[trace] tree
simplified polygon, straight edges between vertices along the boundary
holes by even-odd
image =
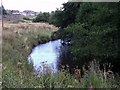
[[[32,20],[34,21],[32,22],[48,22],[49,20],[49,18],[50,14],[46,12],[38,14],[36,18]]]
[[[80,61],[79,65],[80,64],[83,65],[89,61],[94,59],[98,60],[102,63],[104,62],[111,63],[117,66],[119,66],[120,61],[118,60],[119,56],[118,55],[118,51],[120,51],[118,47],[119,42],[118,41],[119,38],[118,35],[119,22],[118,18],[120,17],[119,12],[119,7],[120,3],[80,3],[79,9],[78,7],[77,9],[77,5],[79,5],[79,3],[67,3],[63,5],[63,11],[59,12],[61,13],[61,16],[56,16],[59,23],[60,23],[59,26],[63,27],[64,31],[63,29],[61,33],[59,30],[60,34],[59,36],[63,39],[68,38],[72,39],[71,40],[72,45],[70,47],[70,52],[71,52],[73,57],[71,58],[76,61]],[[60,22],[59,20],[60,18]]]
[[[74,23],[75,21],[76,14],[80,6],[80,3],[73,2],[75,3],[66,2],[68,3],[64,3],[62,8],[58,9],[53,13],[51,17],[52,19],[51,18],[51,23],[52,23],[58,27],[64,28],[68,26],[70,24]]]
[[[6,15],[7,13],[3,5],[2,6],[1,8],[0,6],[0,14],[3,12],[3,15]],[[2,12],[1,11],[2,8]]]

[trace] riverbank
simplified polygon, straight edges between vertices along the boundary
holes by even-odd
[[[2,32],[2,40],[3,38],[2,45],[2,87],[5,88],[90,88],[88,87],[93,88],[91,87],[98,88],[109,88],[118,87],[119,82],[115,82],[115,80],[116,79],[107,77],[107,73],[104,77],[104,72],[100,71],[100,69],[95,66],[93,66],[97,64],[90,64],[90,70],[85,70],[84,69],[85,73],[83,77],[80,77],[79,69],[76,69],[76,71],[75,75],[72,75],[68,73],[68,71],[63,68],[58,74],[54,74],[54,76],[48,69],[48,73],[44,76],[37,75],[34,73],[33,66],[32,64],[28,64],[28,62],[27,58],[29,53],[31,52],[32,48],[39,44],[49,41],[52,33],[57,30],[57,28],[51,25],[43,23],[4,23],[4,28]],[[114,77],[114,75],[111,76]]]
[[[47,23],[21,23],[4,22],[4,27],[2,33],[2,54],[3,72],[2,79],[3,77],[3,87],[20,87],[16,84],[23,82],[19,79],[23,78],[20,75],[24,73],[26,76],[34,73],[32,65],[28,65],[28,63],[27,58],[33,47],[35,47],[35,46],[46,42],[50,40],[51,36],[52,33],[58,29],[52,25],[50,25]]]

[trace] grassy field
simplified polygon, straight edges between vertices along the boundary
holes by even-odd
[[[64,69],[57,74],[51,74],[50,72],[48,73],[44,76],[36,75],[34,72],[32,64],[28,64],[27,57],[31,51],[33,47],[39,44],[49,41],[52,33],[57,30],[59,29],[55,27],[46,23],[22,23],[20,22],[18,23],[4,22],[4,27],[2,33],[2,87],[5,88],[99,88],[106,88],[119,87],[119,84],[120,82],[115,80],[114,74],[108,74],[107,71],[104,72],[99,69],[99,65],[97,64],[92,62],[89,67],[91,68],[89,70],[85,70],[84,69],[85,73],[83,77],[80,77],[80,73],[76,73],[75,75],[72,75],[66,72],[68,71]],[[110,75],[110,77],[107,76]],[[118,77],[117,80],[119,80]]]
[[[29,72],[29,70],[32,70],[32,64],[31,66],[27,64],[27,57],[28,55],[31,51],[33,47],[37,45],[48,41],[49,39],[50,41],[51,33],[57,30],[57,28],[51,25],[44,23],[18,23],[4,22],[4,27],[2,33],[2,50],[3,48],[2,53],[3,71],[3,86],[6,85],[8,85],[5,87],[20,87],[13,84],[14,83],[18,84],[16,82],[15,78],[16,79],[20,79],[21,76],[20,75],[19,77],[20,73],[25,73]],[[19,84],[20,81],[21,80],[17,80]],[[12,79],[14,80],[12,81],[11,81]],[[15,82],[12,82],[14,81],[15,79]],[[29,73],[27,74],[29,75]]]

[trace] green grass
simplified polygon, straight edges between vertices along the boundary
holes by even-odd
[[[98,88],[112,88],[119,87],[120,79],[118,79],[119,77],[119,75],[117,79],[112,77],[115,77],[113,73],[110,78],[106,78],[105,77],[104,72],[99,69],[99,64],[95,63],[91,63],[89,67],[91,68],[88,70],[84,70],[85,74],[84,75],[80,80],[80,83],[76,78],[75,80],[75,76],[68,73],[67,72],[66,70],[62,70],[57,74],[51,74],[50,70],[49,72],[49,66],[48,69],[47,74],[43,76],[41,75],[36,75],[33,69],[33,68],[32,64],[28,64],[27,56],[31,51],[33,46],[49,41],[52,33],[54,32],[51,30],[46,29],[42,30],[35,30],[23,28],[16,28],[18,27],[13,28],[11,27],[6,30],[3,30],[3,34],[2,55],[2,68],[3,66],[2,73],[2,87],[7,88],[46,88],[44,87],[51,88],[91,88],[89,87]],[[16,30],[17,30],[17,32],[13,32]],[[109,75],[107,74],[106,74],[106,77]]]

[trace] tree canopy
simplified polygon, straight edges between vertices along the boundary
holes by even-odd
[[[63,28],[63,30],[57,32],[60,32],[59,37],[62,39],[66,38],[70,38],[72,43],[70,47],[70,50],[74,60],[79,60],[82,62],[79,64],[84,64],[89,61],[95,59],[100,61],[101,62],[115,63],[119,66],[120,65],[120,61],[118,60],[119,56],[119,39],[118,30],[120,26],[119,22],[120,12],[120,2],[114,3],[107,2],[105,3],[73,3],[67,2],[69,3],[64,3],[63,6],[62,10],[56,10],[53,14],[54,21],[53,24],[55,25]]]

